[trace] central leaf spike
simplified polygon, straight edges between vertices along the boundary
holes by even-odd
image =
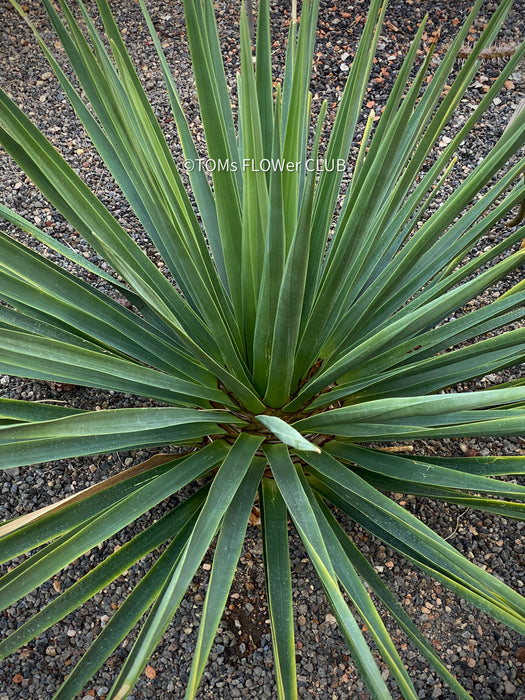
[[[294,428],[277,416],[263,415],[257,415],[256,419],[272,432],[283,443],[298,450],[311,452],[322,453],[317,445],[309,441]]]

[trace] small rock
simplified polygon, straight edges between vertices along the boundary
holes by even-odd
[[[506,695],[513,695],[515,694],[517,689],[515,685],[511,682],[507,680],[504,684],[505,687],[505,691]]]

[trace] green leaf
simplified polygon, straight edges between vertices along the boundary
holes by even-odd
[[[202,120],[206,137],[209,157],[215,162],[230,163],[240,163],[230,102],[220,50],[212,3],[208,0],[201,4],[186,0],[184,4],[184,12]],[[212,174],[216,208],[231,298],[238,319],[242,318],[242,297],[241,276],[238,272],[241,268],[241,243],[242,217],[241,206],[242,190],[240,173],[233,172],[233,168],[215,168]]]
[[[404,698],[415,700],[419,697],[405,668],[401,659],[376,607],[371,600],[368,592],[359,578],[352,564],[343,547],[335,535],[316,499],[309,493],[309,501],[314,511],[337,576],[373,637],[375,641],[383,659],[390,669],[399,686]]]
[[[205,503],[179,562],[172,574],[165,584],[121,671],[110,692],[108,700],[118,700],[127,696],[167,627],[216,532],[240,485],[249,469],[254,455],[263,439],[253,435],[241,434],[229,452],[214,480]]]
[[[453,366],[455,358],[464,357],[468,359],[475,348],[506,347],[506,334],[498,335],[496,340],[492,339],[471,345],[440,356],[436,356],[439,351],[475,338],[520,319],[523,315],[523,305],[525,294],[519,292],[504,299],[500,298],[493,302],[472,312],[446,322],[439,326],[407,340],[400,339],[399,343],[381,353],[358,364],[345,375],[344,382],[320,396],[312,402],[311,407],[316,408],[380,383],[388,384],[420,367],[431,369],[439,366],[449,354]],[[362,392],[369,398],[379,398],[374,390]],[[413,393],[422,393],[417,390]]]
[[[66,163],[55,149],[5,93],[0,88],[0,142],[6,150],[27,173],[41,190],[88,242],[95,248],[150,306],[176,330],[181,330],[180,319],[214,356],[216,348],[200,320],[154,264],[109,213],[87,186]]]
[[[364,289],[370,271],[361,278],[355,276],[362,271],[365,258],[379,251],[379,260],[384,250],[385,224],[408,192],[418,175],[424,159],[435,142],[441,130],[470,83],[475,71],[474,59],[469,64],[443,102],[440,118],[435,118],[434,107],[441,95],[449,72],[453,67],[455,52],[459,50],[468,30],[467,24],[443,63],[447,68],[436,72],[440,74],[430,85],[427,92],[414,111],[413,118],[402,118],[403,102],[396,116],[397,120],[388,131],[380,135],[378,152],[367,158],[367,179],[356,191],[356,199],[345,209],[332,242],[334,253],[330,252],[317,297],[302,338],[312,347],[300,370],[305,374],[310,363],[315,362],[325,341],[329,341],[337,322]],[[515,126],[513,147],[504,135],[498,145],[447,201],[427,222],[435,237],[439,236],[468,205],[477,191],[506,163],[518,140],[523,141],[523,134],[517,135],[518,125]],[[510,7],[510,3],[502,3],[484,35],[481,46],[489,42]],[[428,133],[423,135],[420,148],[414,160],[413,153],[425,122],[429,124]],[[407,177],[398,191],[396,184],[405,166]],[[472,21],[481,4],[479,0],[470,17]],[[423,237],[419,235],[412,240],[417,245]],[[418,259],[423,259],[425,250],[419,250]],[[392,269],[400,269],[398,262],[392,262]],[[450,160],[450,155],[437,172]],[[383,292],[382,299],[389,296]]]
[[[0,398],[0,426],[5,425],[21,423],[51,420],[77,414],[84,413],[82,409],[76,409],[58,405],[35,402],[33,403],[27,401],[4,398]]]
[[[307,133],[310,114],[309,102],[310,98],[308,89],[310,81],[316,27],[319,5],[318,0],[303,4],[296,46],[293,50],[293,64],[292,69],[285,77],[283,97],[283,142],[282,155],[284,162],[296,166],[283,171],[283,189],[284,221],[288,249],[295,234],[298,219],[297,214],[303,207],[301,200],[305,174]],[[290,40],[295,44],[295,38],[291,32]]]
[[[221,434],[226,431],[221,430],[215,421],[228,418],[227,422],[242,423],[237,417],[215,411],[202,411],[174,408],[139,408],[106,410],[87,412],[77,416],[0,428],[0,469],[71,457],[105,452],[173,444],[185,440],[195,440],[211,433]]]
[[[136,488],[144,484],[173,466],[174,461],[186,457],[168,454],[158,454],[144,462],[123,471],[99,484],[90,487],[37,510],[6,522],[0,528],[0,536],[2,544],[2,561],[6,561],[49,541],[61,534],[66,533],[89,518],[98,514],[127,496]]]
[[[489,260],[495,260],[499,250],[510,248],[511,240],[506,240],[504,245],[495,250],[490,249],[481,256],[477,256],[451,275],[444,275],[450,267],[454,268],[480,239],[483,235],[491,229],[523,194],[521,185],[517,185],[508,197],[497,207],[490,212],[491,207],[516,179],[524,164],[519,162],[503,177],[447,230],[445,224],[429,220],[421,226],[416,237],[411,237],[369,286],[353,306],[351,316],[347,314],[329,342],[331,347],[339,342],[343,345],[348,338],[367,336],[371,329],[377,330],[395,311],[397,316],[404,315],[431,299],[435,299],[453,287],[456,282],[468,279],[473,270],[479,270]],[[426,285],[428,286],[402,309],[398,307]]]
[[[432,570],[432,575],[440,580],[446,578],[447,584],[482,610],[522,633],[525,629],[525,607],[522,597],[496,578],[474,565],[423,523],[326,453],[319,455],[304,452],[304,458],[310,466],[311,474],[317,479],[313,486],[325,496],[323,486],[327,486],[330,491],[325,493],[330,500],[359,523],[426,570]]]
[[[472,457],[452,458],[425,456],[425,461],[432,464],[441,465],[447,468],[465,472],[469,474],[488,476],[504,475],[525,474],[525,457],[521,456],[508,456]]]
[[[293,610],[292,585],[290,567],[287,520],[288,516],[286,506],[274,479],[264,478],[261,485],[260,497],[265,576],[277,680],[278,700],[296,700],[297,694]]]
[[[76,696],[95,673],[122,641],[149,607],[155,602],[163,588],[166,580],[173,571],[187,543],[196,520],[196,513],[176,535],[154,565],[138,583],[126,599],[105,626],[79,662],[73,669],[55,695],[53,700],[70,700]]]
[[[338,540],[355,569],[379,598],[396,620],[406,634],[445,682],[451,687],[461,700],[470,700],[471,696],[457,681],[437,655],[429,641],[424,637],[400,604],[398,600],[390,591],[371,565],[352,542],[323,501],[318,500],[322,511]]]
[[[296,449],[308,451],[320,452],[318,446],[304,438],[297,430],[280,418],[276,416],[266,415],[259,415],[255,417],[261,423],[277,437],[283,443]]]
[[[209,582],[203,608],[196,647],[192,663],[186,694],[187,699],[194,697],[215,637],[228,597],[242,547],[250,515],[259,483],[266,465],[266,461],[256,457],[252,463],[230,505],[224,515],[218,538]]]
[[[279,166],[270,170],[268,187],[269,193],[267,224],[263,265],[254,330],[253,351],[254,384],[262,395],[266,392],[274,331],[275,321],[285,266],[286,242],[284,223],[282,183],[282,174]],[[276,92],[273,136],[272,157],[278,163],[281,155],[281,93],[279,85]]]
[[[379,490],[413,495],[457,505],[470,509],[486,513],[492,513],[499,516],[524,521],[525,517],[525,504],[468,494],[456,489],[422,484],[404,479],[392,478],[357,468],[350,467],[355,471],[368,483]]]
[[[331,131],[324,160],[330,166],[339,160],[347,162],[371,68],[387,5],[379,0],[372,0],[364,30],[356,52],[337,112],[333,127]],[[306,289],[305,311],[309,313],[317,287],[332,216],[338,200],[344,171],[321,171],[315,195],[314,210],[314,218],[312,228],[311,254],[308,263],[309,268]],[[306,312],[303,316],[303,327],[307,317]]]
[[[300,469],[293,465],[285,445],[267,445],[265,448],[275,480],[292,518],[299,535],[316,569],[318,575],[325,589],[331,605],[338,619],[341,630],[352,653],[355,662],[375,699],[387,700],[390,695],[356,621],[350,612],[339,588],[336,573],[324,539],[308,496],[309,487]]]
[[[180,463],[175,462],[170,469],[135,489],[129,494],[94,517],[89,517],[70,532],[51,542],[48,546],[2,577],[0,588],[0,607],[4,609],[42,583],[81,555],[99,544],[124,527],[164,499],[184,486],[207,473],[218,461],[218,456],[223,450],[208,450],[198,451]]]
[[[511,484],[453,469],[427,463],[424,457],[414,457],[410,459],[395,455],[379,450],[366,449],[357,445],[343,444],[335,441],[326,446],[326,451],[337,458],[352,462],[374,473],[424,485],[433,485],[457,490],[461,489],[525,501],[525,486]]]
[[[315,189],[316,173],[314,168],[307,176],[299,213],[287,256],[278,298],[274,326],[271,354],[269,359],[268,380],[264,401],[272,407],[279,407],[284,404],[293,391],[295,349],[298,342],[307,275],[312,219],[313,198]],[[328,106],[325,100],[321,108],[312,151],[313,163],[317,162],[321,130]],[[283,203],[287,194],[283,188]]]
[[[9,209],[0,203],[0,216],[29,234],[34,238],[44,244],[49,248],[59,253],[76,264],[110,283],[111,286],[120,292],[138,309],[142,311],[145,306],[144,301],[127,287],[109,274],[66,245],[58,241],[48,234],[42,231],[33,224],[17,213]]]
[[[280,120],[273,124],[273,103],[272,70],[271,58],[272,54],[270,30],[270,21],[269,0],[259,0],[257,12],[257,26],[255,72],[258,102],[261,125],[264,157],[270,158],[272,154],[273,132]]]
[[[188,174],[191,186],[203,223],[218,272],[225,289],[228,289],[228,284],[222,244],[213,195],[204,170],[199,167],[192,167]],[[169,96],[173,114],[181,142],[185,160],[196,164],[199,158],[175,83],[171,73],[158,36],[156,32],[143,0],[139,1],[158,55],[164,79]]]
[[[124,359],[113,357],[107,353],[84,349],[58,341],[8,330],[2,332],[2,348],[0,348],[0,371],[17,376],[37,378],[131,393],[156,399],[167,404],[199,406],[207,407],[209,401],[215,401],[225,405],[234,406],[222,392],[142,366]]]
[[[296,410],[306,400],[333,382],[338,380],[355,366],[384,351],[400,339],[405,340],[433,324],[437,323],[499,279],[521,264],[525,255],[525,251],[518,251],[477,277],[399,318],[393,320],[383,328],[375,331],[332,365],[323,371],[318,372],[301,390],[296,398],[287,405],[286,410]]]
[[[88,70],[108,83],[105,90],[96,78],[90,81],[91,89],[97,92],[96,109],[111,141],[120,147],[110,153],[106,160],[138,215],[192,308],[199,313],[216,337],[216,343],[228,365],[241,376],[245,374],[243,364],[239,355],[241,340],[224,288],[218,279],[196,217],[170,152],[129,57],[107,3],[102,0],[98,3],[118,73],[114,69],[87,12],[83,13],[98,61],[94,59],[72,15],[68,13],[68,22],[83,58],[75,60],[78,54],[69,47],[72,62],[83,75]],[[87,125],[96,145],[102,140],[101,152],[104,156],[109,146],[73,95],[69,95]],[[65,45],[69,46],[55,12],[48,6],[48,10],[55,19],[54,24]],[[117,105],[112,105],[113,95],[118,95]],[[115,160],[123,156],[123,162],[115,164]],[[63,2],[63,9],[67,14],[67,7]]]
[[[204,500],[208,488],[204,487],[201,490],[124,544],[124,545],[40,610],[8,637],[0,643],[0,657],[4,658],[56,623],[110,583],[121,574],[147,554],[178,533],[198,511]]]
[[[354,423],[388,423],[403,419],[409,422],[411,418],[426,417],[438,419],[441,414],[453,414],[460,411],[479,409],[518,402],[523,400],[525,396],[525,388],[516,387],[505,389],[496,389],[490,392],[469,392],[444,394],[429,396],[403,397],[380,399],[328,411],[299,421],[294,424],[297,429],[314,432],[338,430],[338,425]]]

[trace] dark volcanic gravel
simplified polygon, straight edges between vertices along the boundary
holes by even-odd
[[[415,569],[350,522],[348,530],[475,700],[525,699],[525,639],[471,607]],[[37,123],[135,238],[150,250],[136,219],[79,126],[26,25],[5,0],[0,0],[0,83]],[[200,699],[276,698],[268,614],[263,595],[262,553],[258,529],[251,526],[226,611],[200,687]],[[77,611],[0,664],[0,699],[50,699],[67,673],[147,569],[148,559],[133,567]],[[348,654],[312,568],[297,538],[291,537],[291,552],[297,628],[297,654],[300,697],[355,699],[369,696]],[[402,500],[409,509],[471,559],[520,591],[524,585],[525,525],[456,507],[408,497]],[[6,472],[0,485],[0,515],[3,519],[24,513],[93,484],[149,456],[149,452],[141,451],[67,461]],[[465,0],[392,0],[366,100],[368,107],[380,111],[409,42],[426,11],[430,15],[426,40],[441,32],[437,61],[471,3]],[[148,675],[144,674],[130,698],[183,698],[212,557],[208,557],[152,659]],[[325,97],[334,105],[345,82],[368,5],[360,0],[350,3],[322,2],[313,79],[314,108]],[[63,221],[12,162],[0,152],[0,200],[100,264],[100,259]],[[180,157],[160,72],[137,5],[133,0],[112,3],[142,78],[176,157]],[[177,501],[173,498],[67,568],[23,601],[8,609],[0,619],[0,631],[4,636],[135,533]],[[190,120],[198,132],[200,124],[191,76],[180,2],[148,2]],[[126,395],[0,376],[0,395],[14,398],[51,399],[80,407],[119,407],[143,405]],[[522,70],[515,72],[494,108],[460,151],[461,167],[467,172],[498,138],[523,95]],[[478,454],[525,454],[522,439],[446,440],[414,445],[414,449],[441,455]],[[422,698],[455,698],[393,624],[389,626]],[[231,85],[238,64],[237,21],[239,3],[220,0],[216,3]],[[83,700],[105,697],[134,639],[134,632],[84,690]],[[460,123],[497,73],[498,66],[488,61],[481,68],[454,121]],[[502,42],[517,42],[523,33],[525,4],[518,0],[501,36]],[[272,2],[275,53],[284,46],[288,2]],[[55,40],[37,0],[26,0],[26,8],[52,45]],[[518,377],[518,369],[478,380],[463,388],[480,387]],[[480,242],[479,251],[507,234],[502,226]],[[71,270],[75,266],[49,251],[49,257]],[[503,282],[488,293],[486,300],[504,290]],[[484,10],[488,17],[499,2],[487,2]],[[473,36],[483,25],[483,15],[473,30]]]

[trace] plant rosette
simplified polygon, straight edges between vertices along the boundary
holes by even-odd
[[[335,517],[341,512],[450,591],[520,633],[525,635],[525,602],[521,595],[464,556],[387,493],[408,494],[523,521],[525,486],[514,482],[525,473],[525,457],[436,457],[409,453],[413,440],[518,436],[525,430],[525,385],[522,379],[477,391],[454,391],[454,386],[523,363],[525,283],[507,284],[507,291],[473,308],[469,303],[516,272],[525,260],[519,221],[525,195],[524,174],[525,111],[518,110],[490,151],[466,176],[457,175],[458,148],[484,115],[523,57],[525,46],[512,46],[499,73],[452,138],[439,142],[484,58],[491,55],[512,3],[502,0],[475,43],[464,49],[483,2],[478,0],[440,61],[432,64],[435,46],[422,50],[425,23],[421,22],[380,115],[360,116],[386,10],[380,0],[373,0],[328,137],[321,139],[328,105],[314,111],[309,91],[319,2],[304,2],[300,23],[292,6],[283,75],[273,75],[269,0],[259,1],[256,37],[252,37],[245,8],[240,8],[240,66],[233,110],[211,0],[184,1],[184,13],[203,130],[196,141],[144,1],[139,1],[158,59],[185,163],[175,162],[106,0],[98,0],[96,22],[84,7],[42,0],[72,72],[66,72],[31,21],[36,38],[73,109],[160,258],[151,259],[4,90],[0,92],[0,144],[105,265],[100,266],[0,203],[0,216],[81,270],[78,277],[7,233],[0,233],[0,372],[11,376],[131,394],[148,404],[143,407],[85,410],[66,405],[0,398],[0,466],[4,469],[113,452],[182,446],[183,454],[160,454],[83,491],[0,525],[2,562],[16,561],[0,580],[0,602],[4,610],[187,485],[196,484],[193,494],[136,534],[0,642],[2,658],[29,643],[151,553],[152,564],[64,680],[54,699],[72,700],[144,616],[107,699],[118,700],[129,695],[166,630],[208,550],[214,557],[185,695],[195,697],[225,607],[250,519],[259,514],[278,698],[292,700],[298,696],[289,547],[290,521],[308,554],[356,666],[374,699],[392,697],[372,649],[378,652],[405,700],[419,696],[374,601],[378,601],[442,680],[463,700],[469,696]],[[512,225],[505,239],[472,255],[481,238],[505,220]],[[349,157],[359,134],[360,152]]]

